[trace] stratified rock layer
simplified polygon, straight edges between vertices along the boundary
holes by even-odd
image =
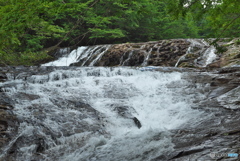
[[[219,40],[217,46],[209,45],[205,40],[201,39],[172,39],[170,40],[164,40],[148,42],[140,43],[130,43],[110,45],[101,45],[89,46],[89,48],[79,55],[77,62],[71,64],[71,66],[152,66],[175,67],[208,68],[218,68],[228,66],[228,67],[240,64],[240,58],[239,56],[240,46],[237,39],[230,42],[226,39]]]
[[[128,66],[139,66],[143,65],[158,66],[174,66],[176,63],[179,57],[185,54],[187,50],[190,43],[186,40],[182,40],[178,39],[180,40],[166,40],[154,42],[140,43],[133,43],[125,44],[113,45],[101,59],[96,65],[97,66],[115,66],[119,65]]]

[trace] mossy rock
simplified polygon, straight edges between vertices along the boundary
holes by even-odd
[[[196,68],[192,63],[186,62],[181,63],[178,67],[185,67],[192,68]]]
[[[235,59],[236,59],[240,58],[240,53],[239,53],[235,55],[234,58]]]
[[[188,59],[192,59],[197,57],[198,56],[192,53],[190,53],[186,55],[187,60]]]
[[[240,54],[235,52],[234,53],[230,53],[227,55],[226,56],[227,59],[236,59],[240,57]]]
[[[219,42],[229,42],[233,40],[232,38],[223,38],[219,39]]]
[[[138,44],[134,44],[133,43],[132,48],[136,48],[137,49],[141,48],[142,45]]]
[[[57,46],[53,46],[45,49],[43,49],[43,52],[46,52],[48,55],[53,56],[57,51],[58,50],[61,48]]]
[[[200,50],[201,50],[201,48],[196,46],[194,47],[193,47],[191,52],[196,52]]]
[[[223,44],[222,47],[226,47],[231,46],[234,44],[232,43],[226,43],[228,44]]]
[[[240,45],[240,39],[238,39],[234,41],[235,45]]]

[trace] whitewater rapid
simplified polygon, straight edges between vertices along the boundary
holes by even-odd
[[[15,141],[21,138],[28,138],[39,139],[43,142],[41,154],[37,152],[40,146],[35,142],[24,141],[16,157],[19,160],[30,160],[36,158],[39,160],[64,160],[68,161],[91,160],[103,161],[108,160],[150,160],[162,156],[168,155],[174,151],[174,145],[171,140],[171,130],[182,129],[185,127],[193,127],[199,124],[203,118],[208,116],[201,111],[192,109],[195,98],[205,98],[200,94],[192,93],[189,82],[182,78],[185,73],[175,72],[163,72],[151,70],[144,70],[152,68],[126,68],[81,67],[77,68],[61,69],[43,74],[38,74],[29,76],[25,79],[14,79],[10,73],[8,76],[9,81],[0,84],[6,86],[4,89],[8,96],[14,98],[15,104],[14,114],[22,120],[19,127],[19,133]],[[138,128],[132,118],[135,117],[141,122],[142,127]],[[123,114],[119,112],[120,106],[126,109]],[[4,149],[7,152],[14,142]],[[8,83],[10,85],[14,84],[14,86],[8,87]]]

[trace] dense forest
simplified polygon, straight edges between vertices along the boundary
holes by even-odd
[[[138,42],[176,38],[203,38],[240,37],[240,0],[40,0],[0,0],[0,65],[32,65],[44,60],[51,59],[47,53],[59,47],[79,46],[86,45],[133,42]]]

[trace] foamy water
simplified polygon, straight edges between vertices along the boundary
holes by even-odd
[[[170,134],[170,130],[176,129],[191,125],[193,126],[203,119],[200,111],[191,109],[192,103],[191,96],[183,93],[183,90],[188,86],[188,82],[182,79],[182,74],[178,72],[167,73],[152,71],[145,71],[128,68],[78,68],[66,70],[57,70],[45,75],[33,75],[25,80],[11,80],[18,84],[13,88],[6,89],[8,95],[16,98],[15,114],[27,121],[20,124],[19,135],[28,137],[41,136],[47,146],[43,154],[41,154],[42,160],[69,160],[73,161],[86,160],[122,160],[149,160],[162,155],[166,155],[174,151],[174,146],[171,140]],[[33,143],[32,145],[27,144],[22,147],[17,159],[21,159],[31,160],[35,151],[37,145]],[[87,112],[79,106],[70,102],[81,102],[89,105],[99,113],[100,119],[95,118],[94,112]],[[17,97],[18,93],[25,93],[31,95],[37,95],[36,99],[30,101]],[[126,116],[122,117],[116,109],[116,107],[127,107]],[[139,130],[132,119],[134,116],[141,122],[142,126]],[[47,133],[45,128],[57,135],[55,140]]]

